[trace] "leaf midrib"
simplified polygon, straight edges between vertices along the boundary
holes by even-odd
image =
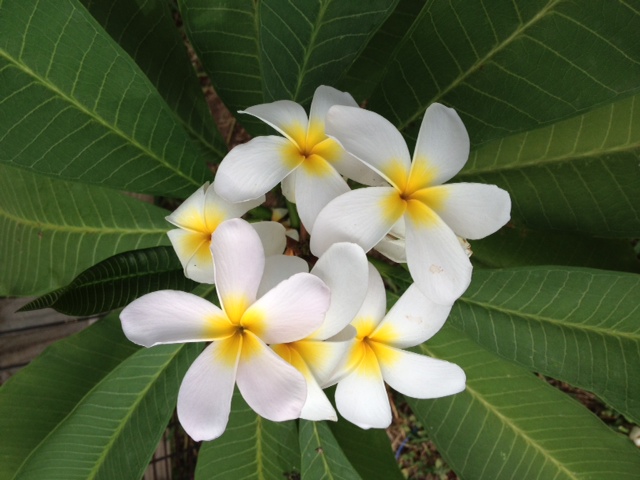
[[[96,122],[101,125],[107,130],[122,138],[122,139],[139,150],[144,154],[153,159],[161,165],[183,178],[193,185],[199,186],[201,184],[197,180],[187,175],[159,156],[153,151],[149,149],[120,129],[104,120],[98,113],[86,107],[45,79],[36,73],[25,64],[16,59],[12,56],[4,49],[0,49],[0,57],[3,57],[17,68],[32,78],[41,85]]]

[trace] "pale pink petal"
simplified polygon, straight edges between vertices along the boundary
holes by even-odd
[[[259,298],[272,289],[281,282],[298,273],[308,273],[308,265],[306,261],[299,257],[284,255],[273,255],[266,258],[263,276],[259,287],[257,297]]]
[[[363,429],[376,428],[387,428],[390,424],[392,419],[390,406],[382,375],[379,370],[375,371],[362,372],[357,368],[351,374],[340,380],[336,388],[335,397],[338,412],[346,419]]]
[[[319,328],[323,321],[330,302],[330,292],[328,287],[316,276],[306,273],[299,273],[281,282],[257,300],[246,312],[242,319],[242,325],[255,334],[263,341],[270,344],[287,343],[304,338]]]
[[[436,196],[443,200],[432,207],[436,212],[456,234],[467,239],[480,239],[494,233],[508,222],[510,218],[511,202],[509,194],[496,186],[492,185],[469,183],[459,183],[439,186],[427,189],[437,191]]]
[[[406,228],[406,244],[407,262],[411,275],[419,289],[434,302],[446,305],[450,305],[462,295],[469,285],[471,278],[472,266],[466,253],[455,234],[439,217],[424,206],[415,202],[413,213],[417,214],[424,209],[424,215],[418,220],[409,213],[405,214]]]
[[[255,301],[264,268],[264,252],[258,235],[248,222],[241,219],[231,219],[222,223],[214,233],[211,244],[211,250],[215,260],[214,269],[218,296],[227,315],[235,322],[239,321],[246,308]]]
[[[205,196],[206,192],[209,188],[209,182],[207,182],[186,199],[182,203],[178,208],[173,211],[170,215],[166,217],[167,221],[176,226],[181,228],[198,232],[204,232],[207,230],[205,220]]]
[[[341,242],[333,245],[320,257],[311,272],[325,282],[331,291],[331,302],[323,324],[310,338],[324,340],[336,334],[345,328],[353,319],[359,310],[366,296],[368,279],[368,263],[364,250],[354,243]]]
[[[254,138],[248,142],[234,147],[225,157],[217,170],[213,186],[217,194],[231,202],[240,202],[258,198],[268,192],[280,182],[305,159],[303,158],[288,139],[275,136],[262,136]]]
[[[298,418],[306,400],[307,392],[306,382],[302,374],[280,357],[251,332],[245,332],[243,336],[243,346],[237,373],[237,381],[238,387],[243,397],[251,408],[262,417],[274,421],[283,421]]]
[[[210,234],[206,234],[189,230],[178,229],[168,231],[167,234],[178,257],[184,269],[184,273],[186,277],[201,283],[213,284],[215,282],[213,264],[213,257],[210,248]]]
[[[341,176],[333,167],[323,160],[317,160],[326,163],[326,167],[320,172],[313,172],[306,168],[304,164],[293,173],[295,176],[295,195],[298,214],[302,223],[309,232],[312,232],[315,221],[319,213],[330,201],[343,194],[350,191],[350,189],[346,182]]]
[[[314,231],[311,237],[310,247],[313,254],[319,256],[327,250],[332,244],[340,242],[352,242],[357,244],[367,252],[381,240],[404,213],[404,207],[393,208],[393,199],[398,196],[392,187],[369,187],[348,192],[331,201],[319,214],[314,225]]]
[[[265,257],[282,254],[286,247],[286,231],[283,225],[277,222],[271,221],[254,222],[250,224],[258,234],[260,238],[264,251]]]
[[[123,309],[120,316],[124,333],[134,343],[148,347],[160,344],[207,341],[226,337],[232,333],[231,325],[222,311],[212,303],[198,296],[184,292],[172,290],[161,290],[144,295],[135,300]]]
[[[370,337],[374,340],[394,347],[405,348],[417,345],[432,337],[444,324],[450,312],[452,305],[446,305],[436,304],[423,294],[416,285],[412,284],[397,301]]]
[[[413,157],[413,169],[429,172],[429,185],[439,185],[450,179],[461,170],[468,158],[470,145],[469,137],[465,127],[455,110],[434,102],[427,108],[422,122]]]
[[[221,436],[224,432],[228,421],[236,377],[239,349],[234,352],[226,345],[229,341],[224,340],[219,342],[214,342],[205,349],[190,367],[183,380],[179,391],[177,403],[177,411],[180,423],[185,430],[195,441],[212,440]]]
[[[281,100],[270,103],[263,104],[250,107],[238,113],[245,113],[256,117],[268,124],[300,147],[304,141],[308,124],[308,118],[304,109],[298,104],[289,100]]]
[[[391,361],[379,362],[384,380],[395,390],[410,397],[423,399],[432,398],[437,398],[458,393],[464,390],[466,378],[465,373],[458,365],[418,354],[381,345],[376,345],[375,350],[379,353],[378,358],[392,359]]]
[[[409,152],[403,137],[397,129],[385,118],[373,112],[354,107],[334,106],[329,111],[326,118],[326,134],[335,139],[343,146],[346,151],[373,169],[390,183],[402,190],[409,174],[411,165]]]

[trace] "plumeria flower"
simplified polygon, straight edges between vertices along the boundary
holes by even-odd
[[[367,185],[379,184],[381,180],[377,174],[363,166],[344,151],[339,144],[325,135],[325,115],[332,105],[349,105],[357,108],[355,100],[348,94],[327,86],[321,86],[316,89],[311,105],[309,117],[300,105],[288,99],[251,107],[241,112],[257,117],[285,136],[260,136],[232,149],[222,162],[216,174],[214,188],[219,195],[232,202],[244,202],[261,196],[281,182],[283,192],[290,201],[296,203],[301,221],[307,230],[311,231],[317,214],[330,200],[348,191],[349,187],[341,174]]]
[[[212,341],[187,371],[179,391],[177,407],[178,417],[186,431],[195,441],[218,438],[226,428],[235,384],[250,407],[263,417],[273,421],[281,421],[298,418],[307,397],[307,386],[303,375],[269,348],[266,344],[293,342],[304,338],[321,326],[330,302],[329,288],[316,276],[305,273],[296,274],[257,298],[266,258],[258,235],[248,223],[240,219],[232,219],[224,222],[218,227],[211,243],[211,249],[215,258],[215,282],[221,308],[193,294],[170,290],[153,292],[137,299],[122,311],[121,319],[125,335],[135,343],[148,347],[160,344]]]
[[[220,224],[226,220],[242,216],[251,209],[261,204],[264,200],[264,196],[241,203],[231,203],[219,197],[207,182],[188,198],[173,212],[165,219],[179,228],[169,231],[168,236],[184,269],[185,276],[200,283],[214,283],[213,260],[210,247],[212,235]],[[252,225],[260,235],[266,255],[280,254],[284,250],[286,243],[283,227],[276,222],[257,222]]]
[[[341,241],[355,242],[367,251],[377,245],[392,229],[404,230],[406,259],[412,277],[423,293],[437,303],[452,304],[466,289],[470,282],[472,267],[467,254],[457,237],[479,239],[495,232],[509,220],[511,204],[509,193],[495,186],[471,183],[441,185],[458,173],[468,158],[470,142],[465,127],[455,111],[440,104],[432,104],[425,112],[412,161],[402,135],[391,123],[376,113],[353,107],[335,106],[327,114],[326,130],[328,135],[338,140],[346,150],[381,175],[388,185],[354,190],[332,200],[318,216],[311,240],[311,250],[317,257],[333,243]],[[391,247],[397,250],[397,243]]]
[[[343,417],[362,428],[385,428],[390,425],[392,418],[385,382],[397,391],[407,396],[420,399],[435,398],[454,394],[464,390],[466,378],[462,369],[454,364],[403,350],[421,343],[433,336],[443,325],[451,309],[450,305],[436,304],[423,295],[415,285],[411,285],[385,316],[386,306],[385,290],[381,277],[375,268],[369,264],[368,293],[360,310],[352,323],[357,332],[355,339],[351,341],[346,361],[330,383],[338,381],[335,396],[337,409]]]
[[[307,383],[307,399],[300,415],[301,418],[314,421],[329,420],[337,421],[337,414],[320,386],[328,380],[342,361],[355,333],[352,327],[347,328],[359,310],[367,293],[368,265],[365,253],[360,247],[352,243],[339,243],[333,245],[318,260],[310,273],[325,281],[331,291],[331,303],[321,327],[303,339],[293,342],[271,345],[272,349],[300,371],[304,376]],[[270,258],[271,265],[265,269],[265,274],[260,288],[266,288],[265,284],[277,284],[283,276],[293,273],[299,269],[306,270],[307,263],[296,257],[276,256]]]

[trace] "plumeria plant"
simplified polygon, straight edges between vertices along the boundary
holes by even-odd
[[[141,478],[175,410],[185,432],[200,445],[194,478],[403,478],[384,430],[395,421],[393,405],[406,404],[447,462],[461,478],[638,478],[640,453],[627,434],[640,420],[640,79],[640,8],[625,0],[452,2],[441,0],[306,1],[204,1],[0,0],[0,295],[33,297],[22,310],[52,308],[69,315],[102,317],[88,328],[53,345],[0,388],[0,478]],[[610,427],[565,392],[571,388],[589,392],[624,420]]]

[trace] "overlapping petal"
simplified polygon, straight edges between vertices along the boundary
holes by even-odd
[[[257,335],[266,343],[287,343],[296,341],[306,337],[320,327],[330,303],[330,290],[317,276],[305,273],[299,273],[281,282],[274,288],[262,296],[247,310],[242,318],[242,325]]]
[[[468,257],[453,231],[436,215],[420,202],[414,201],[413,214],[405,216],[406,226],[406,245],[407,263],[412,277],[415,283],[425,295],[435,302],[446,305],[450,305],[464,293],[470,283],[472,267]]]
[[[376,353],[379,357],[393,359],[392,361],[380,362],[380,367],[385,381],[395,390],[410,397],[423,399],[432,398],[437,398],[461,392],[465,389],[466,376],[464,372],[459,366],[449,362],[379,344],[375,345]]]
[[[424,295],[416,285],[412,284],[401,296],[370,336],[374,340],[380,341],[388,345],[399,348],[408,348],[424,342],[437,333],[444,324],[452,308],[451,304],[437,304]]]
[[[229,417],[232,396],[236,379],[236,373],[240,351],[238,342],[224,340],[210,344],[198,357],[190,367],[183,380],[178,394],[177,411],[180,422],[188,434],[196,441],[215,439],[224,433]]]
[[[470,183],[459,183],[433,187],[428,190],[438,191],[437,196],[443,200],[433,207],[438,214],[456,234],[468,239],[479,239],[494,233],[508,222],[510,218],[511,202],[509,194],[505,191],[494,185]]]
[[[357,244],[367,252],[380,241],[390,230],[404,212],[402,208],[398,209],[390,208],[389,198],[397,195],[395,190],[391,187],[369,187],[348,192],[331,201],[318,215],[311,238],[311,250],[314,255],[319,256],[323,253],[333,244],[339,242],[352,242]]]
[[[303,147],[308,123],[308,118],[304,109],[298,104],[289,100],[280,100],[274,102],[253,106],[239,112],[251,115],[265,122],[300,147]]]
[[[243,397],[251,408],[266,419],[274,421],[282,421],[298,418],[306,400],[307,392],[306,382],[302,374],[281,358],[261,341],[258,337],[249,332],[244,332],[242,351],[237,372],[237,385]]]
[[[265,257],[282,254],[282,253],[286,247],[286,231],[283,225],[277,222],[271,221],[264,221],[260,222],[250,223],[260,238],[264,252]]]
[[[150,293],[142,296],[124,308],[120,315],[124,333],[134,343],[148,347],[160,344],[209,341],[229,336],[233,331],[231,325],[222,311],[215,305],[195,295],[181,291],[165,290]]]
[[[468,159],[470,144],[469,137],[465,127],[455,110],[434,102],[427,108],[420,129],[413,157],[413,167],[430,172],[431,176],[430,185],[438,185],[447,181],[460,171]]]
[[[254,138],[248,142],[234,147],[227,155],[221,163],[217,171],[213,186],[217,194],[231,202],[241,202],[259,197],[272,189],[296,168],[304,159],[287,138],[275,136],[263,136]]]
[[[233,322],[237,322],[248,306],[255,301],[264,268],[264,254],[259,236],[249,223],[240,219],[231,219],[220,225],[214,234],[211,244],[211,251],[215,260],[215,270],[216,287],[220,301],[226,313]]]
[[[284,255],[273,255],[265,259],[265,266],[263,276],[258,291],[257,297],[259,298],[272,289],[281,282],[298,273],[308,273],[308,265],[306,261],[299,257]]]
[[[345,150],[373,169],[390,183],[398,188],[403,189],[411,167],[409,151],[401,134],[390,122],[383,117],[373,112],[354,107],[334,106],[328,112],[326,122],[326,134],[335,139],[343,146]]]
[[[309,119],[310,128],[316,128],[321,129],[324,135],[325,125],[325,120],[327,113],[332,106],[338,105],[358,107],[357,103],[349,93],[340,91],[330,86],[320,85],[315,91],[310,108]]]
[[[180,229],[174,229],[166,232],[178,257],[183,267],[184,271],[186,277],[201,283],[214,284],[213,258],[210,249],[210,245],[211,235],[209,234]]]

